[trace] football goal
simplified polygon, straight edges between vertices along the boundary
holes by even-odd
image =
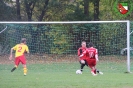
[[[0,22],[0,51],[1,59],[5,54],[5,56],[9,55],[11,47],[20,42],[21,38],[23,38],[23,37],[27,39],[27,44],[29,47],[31,55],[32,61],[37,63],[37,61],[50,62],[61,61],[65,61],[65,62],[69,61],[73,62],[77,60],[78,56],[77,55],[77,50],[81,45],[81,41],[86,41],[88,45],[89,42],[93,42],[95,46],[98,50],[99,55],[99,59],[102,61],[110,62],[121,63],[125,64],[126,69],[122,69],[124,67],[119,67],[123,70],[127,70],[127,72],[130,72],[130,21],[126,20],[122,20],[124,21],[66,21],[36,22],[31,22],[25,21],[27,22]],[[127,52],[125,56],[121,55],[122,51],[120,50],[124,49],[125,47]],[[114,66],[115,65],[107,64],[108,65]],[[118,70],[117,66],[112,68],[117,68]],[[125,61],[124,63],[120,61]]]

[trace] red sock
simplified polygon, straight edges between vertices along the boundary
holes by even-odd
[[[96,73],[96,68],[94,71],[95,75]]]

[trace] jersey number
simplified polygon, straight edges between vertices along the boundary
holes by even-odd
[[[89,52],[89,57],[92,58],[94,57],[94,52]]]
[[[19,52],[21,52],[22,48],[21,46],[17,47],[19,48],[18,51]]]

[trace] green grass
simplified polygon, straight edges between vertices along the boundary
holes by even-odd
[[[1,64],[0,67],[0,88],[133,88],[133,74],[124,73],[126,70],[126,65],[122,63],[111,63],[100,62],[97,67],[105,74],[102,75],[92,76],[89,69],[86,66],[82,75],[76,75],[75,72],[80,66],[78,62],[76,63],[62,63],[38,64],[28,64],[28,72],[27,76],[23,76],[23,69],[21,64],[14,72],[10,72],[13,66],[13,64]]]

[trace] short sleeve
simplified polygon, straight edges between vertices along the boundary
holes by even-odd
[[[16,44],[13,48],[15,51],[17,49],[17,45]]]

